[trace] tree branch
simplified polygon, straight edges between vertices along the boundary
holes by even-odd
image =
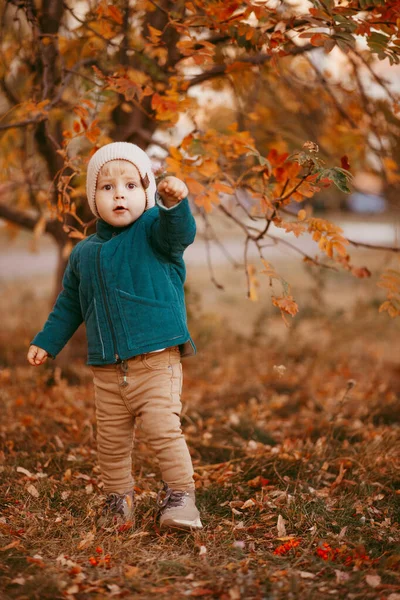
[[[397,103],[398,99],[394,96],[384,80],[377,75],[374,71],[370,65],[363,56],[361,52],[357,52],[356,50],[352,49],[351,51],[357,58],[361,60],[364,65],[368,70],[376,82],[383,88],[394,103]]]
[[[333,102],[340,115],[350,124],[353,129],[358,129],[357,124],[353,120],[350,115],[348,115],[332,91],[327,80],[310,59],[306,55],[306,58],[312,68],[315,72],[318,78],[321,82],[327,94],[329,95]]]
[[[194,77],[186,82],[188,88],[206,81],[226,74],[226,70],[230,65],[218,65]],[[242,62],[254,65],[260,65],[264,64],[273,58],[275,55],[263,54],[250,57],[238,57],[236,62]],[[285,56],[293,56],[305,53],[316,48],[312,44],[308,44],[302,47],[296,47]]]
[[[19,104],[19,100],[18,99],[14,93],[9,87],[5,79],[5,77],[2,77],[0,81],[0,85],[3,92],[10,104],[15,105]]]
[[[395,253],[400,252],[400,247],[397,247],[383,246],[371,244],[359,242],[357,242],[346,237],[347,241],[352,245],[358,247],[362,247],[373,250],[380,250],[393,252]]]
[[[117,48],[120,48],[120,44],[119,44],[115,42],[111,39],[106,38],[106,37],[99,33],[94,29],[85,21],[81,19],[76,15],[71,7],[65,2],[63,4],[66,9],[70,12],[74,19],[75,19],[84,26],[84,28],[91,32],[94,36],[99,38],[106,42],[106,43],[111,45]]]
[[[25,212],[12,208],[5,204],[0,203],[0,218],[31,231],[33,231],[39,219]],[[68,240],[68,235],[64,232],[62,222],[56,220],[46,222],[45,228],[45,232],[48,233],[54,237],[58,244],[62,245]]]
[[[289,247],[317,266],[336,271],[339,270],[334,266],[319,262],[318,260],[313,258],[307,254],[299,248],[286,240],[282,238],[279,238],[270,234],[266,234],[268,238],[274,241],[274,244],[281,243]],[[266,247],[265,245],[260,247]]]
[[[9,130],[7,129],[16,128],[22,128],[28,125],[33,124],[37,124],[41,122],[42,121],[46,121],[48,117],[45,115],[41,115],[40,117],[31,119],[28,119],[24,121],[14,123],[10,123],[5,125],[0,125],[0,131]]]

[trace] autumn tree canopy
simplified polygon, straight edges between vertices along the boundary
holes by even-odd
[[[250,298],[256,298],[255,280],[259,272],[275,281],[273,302],[284,315],[294,315],[298,309],[289,287],[269,262],[263,242],[271,238],[270,223],[296,235],[312,235],[323,255],[298,257],[318,267],[343,268],[357,277],[369,277],[368,268],[355,268],[348,253],[352,243],[335,224],[312,214],[313,195],[334,186],[349,193],[353,174],[360,170],[375,170],[383,180],[387,197],[393,196],[400,177],[397,168],[399,152],[399,100],[391,87],[375,67],[381,63],[395,69],[400,60],[400,8],[397,0],[316,0],[309,2],[214,0],[121,0],[114,2],[79,2],[56,0],[1,1],[0,70],[0,217],[11,226],[31,229],[38,235],[48,231],[58,244],[60,255],[59,279],[73,243],[93,232],[94,221],[85,204],[84,169],[91,154],[102,144],[121,139],[158,152],[164,163],[159,175],[167,172],[185,179],[200,216],[208,227],[218,210],[245,232],[244,265]],[[383,273],[381,284],[389,294],[381,309],[400,316],[400,274],[395,271]],[[249,263],[247,249],[253,244],[259,249],[260,266]],[[252,205],[242,203],[239,192],[245,191]],[[233,203],[221,203],[221,194],[232,195]],[[295,206],[307,198],[307,208]],[[337,73],[329,66],[341,63]]]

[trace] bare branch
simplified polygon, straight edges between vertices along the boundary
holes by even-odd
[[[15,105],[19,104],[19,100],[18,99],[14,93],[14,91],[10,89],[5,79],[5,77],[2,77],[0,81],[0,85],[3,92],[10,104]]]
[[[117,43],[112,41],[112,39],[109,39],[99,33],[94,29],[85,21],[81,19],[76,15],[71,7],[65,2],[63,3],[64,7],[70,12],[72,16],[88,30],[96,36],[104,41],[108,44],[113,46],[117,48],[120,48],[120,44]]]
[[[244,261],[246,278],[247,286],[247,297],[250,298],[250,290],[251,286],[250,279],[249,271],[248,258],[248,248],[251,237],[248,235],[246,238],[244,246]]]
[[[208,238],[209,241],[214,241],[218,246],[221,250],[230,263],[236,268],[240,266],[227,250],[223,244],[219,239],[213,227],[208,218],[207,214],[203,211],[198,210],[198,212],[204,220],[206,227],[206,239]],[[208,236],[208,232],[211,232],[211,237]]]
[[[33,231],[39,219],[23,211],[12,208],[5,204],[0,203],[0,218],[31,231]],[[45,232],[51,234],[56,240],[58,244],[64,243],[69,238],[63,229],[63,225],[59,220],[47,221],[45,227]]]
[[[348,238],[346,238],[348,242],[352,245],[356,247],[361,247],[373,250],[379,250],[388,251],[396,253],[400,252],[400,247],[397,247],[383,246],[371,244],[359,242],[357,242]]]
[[[61,99],[62,95],[70,81],[73,75],[74,74],[81,75],[75,71],[71,69],[64,69],[68,74],[64,79],[63,83],[59,88],[56,95],[50,103],[50,107],[54,107]],[[97,64],[97,60],[92,58],[87,58],[89,59],[84,59],[75,63],[74,68],[79,68],[83,66],[88,66],[92,65]],[[98,85],[96,81],[92,79],[92,81],[96,86]]]
[[[10,123],[5,125],[0,125],[0,131],[9,130],[7,129],[16,128],[22,128],[27,126],[28,125],[33,124],[37,124],[48,119],[48,117],[44,115],[39,116],[41,117],[31,119],[27,119],[27,120],[14,123]]]
[[[235,222],[246,234],[247,235],[249,235],[249,230],[252,230],[258,233],[259,235],[260,231],[258,228],[244,225],[242,222],[233,215],[221,204],[218,204],[218,209],[222,212],[229,218]]]
[[[326,78],[325,77],[314,64],[306,54],[306,58],[310,65],[315,72],[318,78],[321,82],[327,94],[329,95],[333,102],[340,115],[350,124],[353,129],[358,129],[358,126],[351,117],[351,116],[347,114],[343,107],[339,102],[335,95],[333,93]]]
[[[351,49],[352,54],[353,54],[359,59],[360,59],[365,66],[369,71],[374,79],[386,92],[393,102],[397,103],[398,99],[394,96],[384,80],[376,74],[370,65],[364,57],[361,52],[357,52],[355,49]]]
[[[378,152],[374,149],[378,159],[381,163],[382,167],[382,176],[387,184],[387,178],[385,164],[384,164],[382,156],[387,156],[387,152],[385,148],[379,131],[379,127],[376,125],[373,112],[370,107],[370,101],[365,91],[360,78],[355,60],[350,55],[348,60],[352,63],[354,77],[356,81],[363,104],[365,111],[369,115],[371,128],[377,139],[380,147],[380,151]],[[368,147],[371,147],[370,143]]]
[[[218,65],[198,75],[187,81],[187,86],[188,88],[219,76],[224,76],[229,65],[221,64],[223,65]],[[274,55],[264,54],[259,54],[259,55],[248,57],[238,57],[237,61],[247,63],[254,65],[260,65],[264,64],[272,59]],[[302,47],[296,47],[287,54],[287,56],[294,56],[299,54],[303,54],[316,48],[313,45],[309,44]]]
[[[268,233],[267,237],[275,242],[275,244],[280,243],[284,244],[292,249],[296,252],[300,254],[309,261],[318,266],[321,267],[336,271],[339,270],[334,266],[319,262],[317,259],[313,258],[296,246],[292,244],[283,238],[279,238]]]

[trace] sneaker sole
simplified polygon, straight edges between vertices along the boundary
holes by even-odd
[[[195,529],[199,530],[204,528],[199,517],[193,521],[178,520],[168,519],[164,520],[160,525],[160,528],[170,527],[175,528],[189,530]]]

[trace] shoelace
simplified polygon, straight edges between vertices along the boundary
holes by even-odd
[[[123,508],[124,496],[122,495],[114,494],[112,493],[106,498],[103,513],[112,512],[121,513],[123,516],[124,512]]]
[[[161,512],[167,507],[177,507],[183,505],[185,496],[189,494],[184,491],[179,491],[171,489],[163,480],[163,489],[158,492],[157,499],[157,503],[158,507]],[[165,495],[162,500],[162,495],[165,491]]]

